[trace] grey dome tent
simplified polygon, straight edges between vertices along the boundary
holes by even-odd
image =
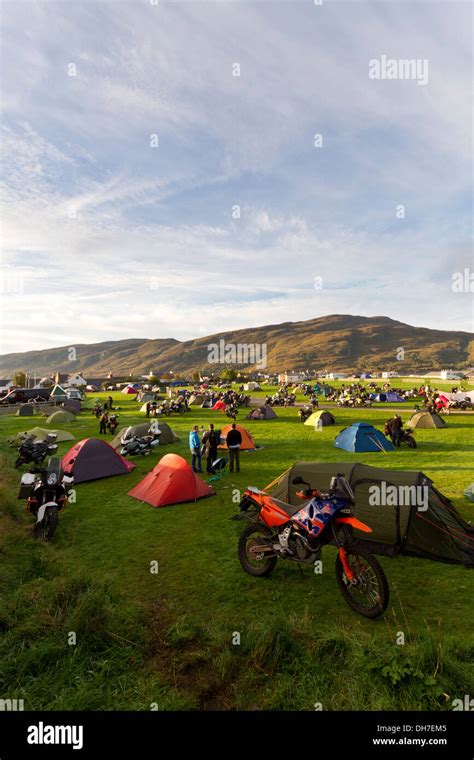
[[[445,422],[436,412],[421,411],[412,415],[406,424],[406,426],[412,429],[421,428],[441,428],[446,426]]]
[[[357,540],[365,542],[376,553],[392,556],[400,554],[474,567],[474,528],[463,519],[449,500],[436,489],[432,481],[420,471],[401,471],[348,463],[297,462],[267,487],[274,497],[295,505],[301,503],[295,492],[300,488],[291,484],[294,476],[301,476],[315,488],[325,492],[328,488],[331,478],[340,472],[348,479],[355,493],[355,516],[372,528],[372,534],[353,532]],[[371,505],[374,485],[380,497],[378,505]]]
[[[31,404],[23,404],[17,411],[14,416],[32,416],[35,414],[35,410],[33,405]]]
[[[75,414],[81,411],[81,401],[77,399],[69,399],[61,405],[62,409],[68,412]]]
[[[263,405],[252,409],[246,417],[246,419],[261,420],[275,419],[277,415],[273,409],[268,405]]]

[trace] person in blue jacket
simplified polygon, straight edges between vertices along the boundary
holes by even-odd
[[[192,430],[189,434],[189,445],[192,456],[192,468],[194,472],[202,472],[202,465],[201,444],[199,436],[199,428],[196,424]]]

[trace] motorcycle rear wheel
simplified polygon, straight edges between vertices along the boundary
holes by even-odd
[[[269,556],[263,553],[254,557],[250,553],[252,546],[259,545],[259,541],[258,536],[267,538],[272,534],[269,530],[263,526],[257,525],[249,525],[244,530],[239,538],[238,549],[238,557],[243,569],[249,574],[255,577],[262,577],[267,576],[274,570],[278,558],[274,556]]]
[[[347,604],[359,614],[372,619],[380,616],[386,611],[389,600],[389,588],[385,574],[379,562],[369,550],[359,545],[349,544],[345,547],[349,562],[356,575],[357,581],[355,585],[349,584],[341,559],[337,556],[335,568],[337,582],[340,590]]]

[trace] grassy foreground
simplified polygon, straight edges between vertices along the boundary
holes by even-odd
[[[278,419],[266,422],[238,420],[249,428],[262,450],[241,454],[242,473],[224,476],[216,485],[216,497],[157,510],[127,497],[127,492],[170,450],[188,457],[187,435],[191,425],[225,424],[222,414],[194,407],[188,415],[167,419],[181,440],[138,462],[132,474],[76,486],[77,500],[61,515],[59,528],[50,546],[32,539],[32,520],[17,497],[19,474],[12,468],[16,452],[5,444],[8,435],[44,423],[38,418],[0,417],[1,490],[0,501],[0,698],[24,699],[25,709],[68,710],[232,709],[349,710],[451,710],[453,700],[474,693],[474,575],[467,569],[413,558],[381,559],[390,584],[391,602],[384,620],[367,621],[350,611],[339,594],[334,575],[335,550],[325,549],[322,576],[288,563],[279,563],[270,579],[254,579],[242,572],[235,553],[241,525],[228,519],[235,513],[240,490],[251,484],[263,487],[296,460],[358,461],[377,466],[423,470],[452,501],[466,519],[472,519],[473,509],[461,493],[474,478],[474,414],[450,415],[447,430],[417,430],[418,450],[355,455],[332,448],[333,439],[342,427],[362,419],[380,427],[389,414],[378,407],[367,410],[334,409],[337,424],[318,433],[298,421],[296,409],[277,409]],[[78,440],[98,433],[98,423],[87,410],[66,427]],[[114,394],[122,425],[143,421],[136,403],[120,393]],[[410,415],[409,404],[400,406],[404,419]],[[71,443],[62,443],[58,451],[65,454]]]

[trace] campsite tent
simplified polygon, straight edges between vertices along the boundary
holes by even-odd
[[[446,426],[445,421],[436,413],[429,412],[425,411],[426,412],[418,412],[412,415],[406,424],[406,426],[412,429],[419,428],[441,428]]]
[[[211,408],[211,403],[210,399],[207,398],[206,397],[200,405],[201,408]]]
[[[202,403],[203,397],[200,395],[195,394],[191,394],[188,399],[188,404],[189,406],[198,404]]]
[[[164,455],[155,467],[127,494],[140,501],[145,502],[155,507],[164,507],[168,505],[186,502],[195,501],[203,497],[212,495],[216,493],[194,473],[189,463],[179,455],[172,453]]]
[[[353,453],[360,452],[367,452],[394,451],[394,445],[381,432],[368,423],[358,422],[350,426],[343,429],[335,439],[334,446]]]
[[[69,422],[75,422],[75,416],[71,413],[67,411],[58,410],[49,416],[46,420],[46,424],[50,425],[53,424],[58,424],[62,423],[63,424]]]
[[[404,554],[474,567],[474,528],[464,521],[449,500],[438,491],[431,480],[419,471],[405,471],[377,468],[351,462],[337,463],[297,462],[268,487],[274,497],[295,505],[301,503],[295,493],[300,489],[292,484],[293,477],[300,476],[314,488],[327,492],[332,475],[342,473],[348,479],[355,493],[355,516],[373,529],[371,534],[355,531],[356,539],[366,541],[370,548],[377,553],[391,555]],[[381,497],[376,505],[371,505],[374,485]]]
[[[382,402],[395,403],[405,402],[405,399],[398,394],[392,391],[388,391],[386,392],[382,392],[372,396],[375,401]]]
[[[150,431],[150,426],[160,432],[160,445],[164,445],[176,442],[179,439],[167,423],[156,420],[151,422],[142,423],[128,427],[124,426],[120,428],[110,445],[115,449],[120,448],[122,436],[128,439],[134,436],[140,436],[147,435]]]
[[[137,400],[138,400],[143,403],[155,401],[156,399],[156,395],[155,393],[147,392],[142,392],[144,393],[140,393]]]
[[[222,399],[218,399],[212,407],[213,410],[224,410],[225,408],[225,403]]]
[[[138,394],[138,388],[134,388],[133,386],[129,385],[122,389],[122,393],[127,394]]]
[[[310,415],[310,416],[304,423],[305,425],[314,427],[321,426],[327,426],[335,423],[335,419],[333,415],[329,411],[322,409],[318,409]]]
[[[145,412],[146,414],[147,409],[147,405],[148,403],[152,404],[154,402],[152,401],[146,401],[140,408],[139,412]],[[151,408],[153,408],[152,406]]]
[[[61,387],[60,385],[56,384],[53,388],[50,394],[49,401],[67,401],[67,395],[66,390]]]
[[[116,475],[127,474],[136,466],[122,457],[106,441],[94,438],[89,438],[76,443],[64,456],[62,460],[62,466],[65,474],[73,474],[75,484]]]
[[[33,416],[35,413],[35,409],[33,405],[34,404],[22,404],[24,405],[20,406],[15,415],[16,416]]]
[[[239,425],[236,425],[236,429],[239,430],[242,436],[241,450],[255,450],[257,447],[255,442],[253,438],[249,432],[243,427]],[[231,424],[230,424],[223,427],[221,431],[221,439],[224,442],[220,444],[219,448],[223,448],[227,449],[227,445],[225,441],[227,434],[231,429]]]
[[[251,381],[244,385],[244,391],[248,392],[249,391],[257,391],[262,390],[260,386],[257,382]]]
[[[469,485],[464,492],[464,494],[470,502],[474,502],[474,482]]]
[[[73,399],[69,399],[61,405],[63,409],[67,411],[68,412],[76,414],[77,413],[81,411],[81,403],[79,400]]]
[[[266,404],[257,407],[250,411],[246,418],[246,419],[261,420],[275,419],[277,416],[273,408]]]
[[[65,441],[74,440],[74,436],[70,433],[62,430],[49,430],[38,427],[33,428],[19,433],[10,440],[12,445],[19,445],[25,438],[30,437],[36,440],[45,441],[48,435],[55,434],[57,443]]]

